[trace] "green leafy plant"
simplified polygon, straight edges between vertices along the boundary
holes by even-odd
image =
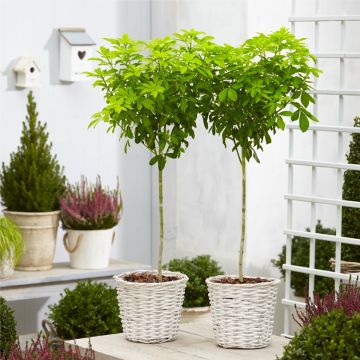
[[[360,209],[354,208],[343,207],[342,212],[342,234],[344,237],[348,237],[360,239]],[[360,171],[348,170],[344,171],[343,194],[343,200],[360,201]],[[349,152],[347,156],[347,160],[349,164],[360,164],[360,133],[352,133],[352,140],[349,146]],[[348,261],[360,262],[360,246],[346,244],[342,244],[342,259]],[[354,120],[354,127],[360,127],[360,118],[356,117]]]
[[[3,162],[0,177],[0,194],[2,199],[2,203],[8,210],[26,212],[45,212],[59,209],[58,196],[64,191],[65,185],[65,178],[63,175],[63,170],[59,165],[56,157],[51,154],[52,145],[48,140],[49,135],[46,131],[46,124],[41,124],[38,120],[38,114],[36,110],[36,104],[31,90],[28,95],[27,113],[26,120],[22,125],[22,130],[21,143],[16,152],[10,154],[10,163],[7,167]]]
[[[22,254],[24,249],[24,244],[20,230],[17,226],[12,220],[7,218],[3,216],[0,216],[0,263],[5,259],[12,259],[13,265],[14,267]]]
[[[0,356],[4,355],[6,356],[15,342],[17,338],[16,327],[16,323],[14,315],[14,311],[8,306],[6,300],[0,296]]]
[[[329,260],[335,256],[335,244],[331,242],[319,240],[316,240],[315,245],[315,267],[318,269],[332,271],[331,265]],[[308,267],[309,265],[310,239],[297,236],[294,236],[292,240],[292,255],[291,257],[293,265]],[[305,292],[308,282],[308,275],[300,273],[294,272],[291,275],[291,286],[297,296],[305,297]],[[322,296],[334,289],[334,280],[329,278],[315,276],[315,280],[314,291]],[[285,272],[282,268],[286,261],[286,245],[284,245],[281,252],[276,260],[272,260],[273,264],[278,267],[284,277]],[[325,228],[319,220],[314,231],[317,233],[331,235],[335,235],[335,229]],[[305,230],[310,232],[310,227]]]
[[[305,326],[299,334],[296,334],[289,344],[285,346],[285,350],[281,358],[277,357],[277,359],[286,360],[306,360],[310,359],[315,360],[351,359],[352,360],[360,359],[360,313],[358,313],[351,318],[341,310],[334,310],[329,313],[315,318],[309,325]]]
[[[241,235],[239,257],[239,281],[243,282],[243,257],[245,237],[246,207],[246,166],[248,161],[253,158],[259,161],[256,151],[263,149],[263,142],[270,143],[271,137],[276,131],[285,129],[284,117],[288,117],[293,121],[298,121],[300,129],[304,132],[308,129],[309,120],[318,121],[307,109],[309,104],[315,101],[310,94],[312,78],[319,75],[319,70],[310,65],[316,61],[304,43],[304,39],[298,39],[284,27],[270,35],[260,34],[248,40],[238,47],[227,46],[208,50],[212,52],[213,72],[208,78],[209,85],[203,88],[203,95],[201,99],[201,107],[205,125],[211,133],[220,135],[225,146],[230,143],[232,150],[236,153],[242,169],[242,202]]]
[[[117,225],[120,219],[120,213],[123,207],[119,185],[115,190],[111,190],[102,186],[100,176],[97,177],[95,184],[88,183],[86,178],[82,175],[80,182],[73,185],[68,186],[67,190],[64,196],[59,199],[61,210],[61,221],[65,229],[82,230],[91,230],[110,229]]]
[[[108,130],[112,132],[119,128],[121,138],[125,138],[125,153],[130,145],[130,141],[143,144],[152,154],[150,165],[158,164],[158,183],[160,231],[160,240],[158,262],[158,281],[162,281],[162,261],[164,232],[163,215],[163,172],[167,159],[178,159],[188,146],[190,138],[194,138],[194,130],[196,126],[196,119],[199,112],[198,105],[200,78],[207,74],[211,76],[210,65],[203,56],[203,49],[211,45],[211,37],[205,36],[201,33],[194,30],[178,32],[172,37],[166,37],[162,39],[154,39],[147,42],[131,40],[127,34],[118,39],[106,39],[111,47],[99,47],[99,57],[94,59],[98,63],[98,68],[88,75],[96,79],[93,85],[99,87],[103,90],[106,104],[102,110],[94,115],[90,127],[102,121],[108,124]]]
[[[61,298],[57,304],[48,306],[50,310],[49,319],[52,321],[59,336],[65,339],[72,339],[104,335],[122,332],[122,328],[117,299],[116,289],[110,287],[104,283],[96,283],[88,281],[86,282],[79,282],[74,290],[65,289],[65,295],[61,293]]]
[[[205,280],[209,277],[224,274],[217,262],[208,255],[201,255],[190,259],[186,258],[178,259],[173,259],[164,267],[171,271],[180,272],[188,276],[189,279],[186,286],[184,302],[183,306],[186,308],[193,307],[209,306],[209,302],[207,286]]]

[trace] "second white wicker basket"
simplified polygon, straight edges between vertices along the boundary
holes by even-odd
[[[183,274],[175,272],[164,271],[162,275],[171,276],[176,276],[179,280],[157,283],[142,283],[130,282],[125,280],[126,276],[132,273],[127,273],[113,276],[117,284],[118,299],[124,334],[128,340],[136,342],[147,343],[158,343],[170,341],[176,337],[178,332],[180,319],[186,284],[188,277]],[[150,272],[145,270],[136,273],[146,272]]]
[[[254,349],[269,346],[273,328],[274,315],[277,293],[277,288],[280,280],[271,278],[270,281],[251,284],[230,284],[214,282],[219,278],[224,277],[224,274],[206,279],[209,293],[214,334],[218,345],[227,348],[233,348]],[[234,274],[229,277],[238,278]]]

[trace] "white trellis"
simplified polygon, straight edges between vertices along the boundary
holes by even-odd
[[[311,125],[309,128],[312,133],[312,160],[295,159],[293,156],[294,152],[294,132],[299,130],[298,125],[292,124],[287,125],[289,133],[289,157],[286,161],[288,168],[288,192],[285,196],[287,203],[287,227],[284,232],[286,236],[286,262],[283,266],[285,273],[285,298],[281,301],[285,307],[284,336],[289,335],[290,330],[291,310],[292,306],[304,307],[304,303],[292,300],[291,293],[291,272],[299,272],[309,275],[309,293],[311,297],[314,290],[314,281],[315,275],[335,279],[335,289],[339,288],[340,280],[349,280],[350,274],[341,274],[341,243],[360,245],[360,239],[342,237],[342,207],[360,208],[360,202],[342,200],[343,170],[353,170],[360,171],[360,165],[343,163],[341,160],[343,155],[343,133],[360,133],[360,128],[351,127],[343,125],[344,113],[344,96],[360,96],[360,90],[344,90],[344,73],[345,67],[344,58],[360,59],[360,53],[344,52],[344,43],[346,23],[352,21],[360,21],[360,15],[328,16],[318,16],[319,1],[315,0],[315,16],[295,17],[295,0],[292,0],[292,15],[289,20],[291,24],[293,33],[295,33],[295,23],[308,23],[314,25],[314,53],[319,58],[329,58],[338,59],[340,64],[339,89],[335,90],[317,89],[317,82],[315,82],[315,89],[312,93],[317,101],[318,95],[339,96],[338,125],[327,125],[320,119],[320,125]],[[324,53],[318,52],[319,46],[319,24],[323,22],[340,22],[340,48],[338,52]],[[330,241],[336,243],[335,262],[335,272],[315,269],[315,239]],[[315,230],[316,224],[316,204],[324,204],[336,206],[336,235],[317,234]],[[328,168],[337,169],[337,198],[327,198],[316,196],[317,174],[317,168]],[[319,132],[330,132],[337,133],[338,143],[338,162],[326,162],[318,159],[317,146]],[[299,236],[310,239],[309,267],[296,266],[291,264],[291,249],[293,236]],[[311,197],[293,193],[294,166],[304,166],[311,167]],[[310,232],[293,230],[293,201],[310,203],[311,207],[310,214]],[[315,100],[314,114],[317,115],[317,105]]]

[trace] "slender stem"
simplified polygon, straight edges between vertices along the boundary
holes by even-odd
[[[163,210],[163,187],[162,170],[159,170],[158,172],[159,200],[159,208],[160,230],[160,241],[159,245],[158,266],[158,281],[161,282],[162,280],[162,264],[164,236],[164,231]]]
[[[241,156],[241,158],[239,153],[237,148],[236,147],[236,152],[241,165],[242,173],[242,207],[241,230],[241,234],[239,254],[239,281],[243,283],[243,269],[244,249],[245,240],[246,220],[246,162],[246,158],[244,150],[242,150]]]

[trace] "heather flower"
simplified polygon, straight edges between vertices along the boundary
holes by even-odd
[[[61,219],[63,228],[77,230],[95,230],[108,229],[114,227],[119,221],[122,208],[122,200],[118,184],[116,190],[110,190],[102,186],[100,176],[97,177],[95,184],[88,183],[86,178],[82,176],[79,183],[68,186],[67,190],[64,196],[59,199],[61,211]]]
[[[349,284],[345,284],[340,287],[339,292],[334,291],[326,294],[322,299],[318,293],[314,293],[314,300],[312,301],[307,294],[305,298],[306,307],[304,311],[296,310],[297,319],[295,316],[294,320],[302,327],[309,324],[317,317],[330,312],[335,309],[341,309],[350,317],[360,312],[360,289],[358,283],[352,284],[349,281]]]
[[[32,340],[31,344],[27,343],[25,349],[22,349],[19,342],[14,343],[7,358],[4,353],[0,360],[35,360],[33,359],[42,360],[95,360],[95,354],[91,347],[90,340],[88,349],[86,349],[85,354],[82,355],[79,348],[75,343],[74,347],[70,346],[68,347],[63,344],[59,346],[52,346],[52,344],[47,337],[44,337],[38,334],[37,340]]]

